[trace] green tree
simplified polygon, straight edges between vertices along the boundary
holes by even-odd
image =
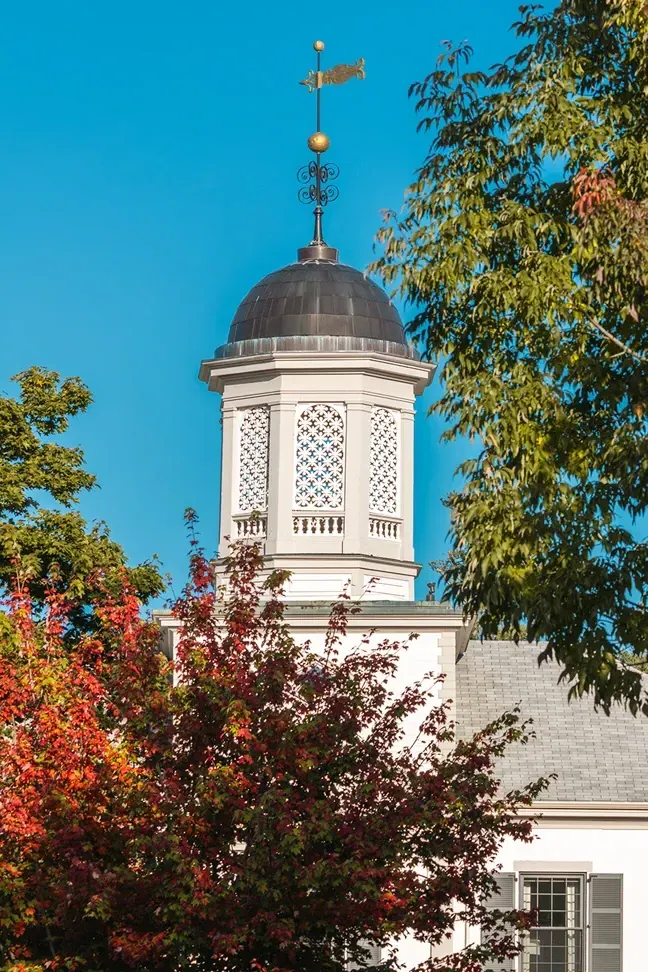
[[[61,380],[57,373],[36,366],[14,377],[20,387],[19,398],[0,397],[0,588],[9,589],[18,571],[36,605],[43,604],[46,586],[54,583],[62,590],[71,590],[77,598],[74,621],[83,627],[85,614],[83,594],[94,571],[116,574],[126,563],[125,551],[110,536],[104,523],[88,525],[75,507],[82,493],[97,486],[96,478],[85,469],[82,450],[62,444],[56,439],[68,429],[70,418],[86,410],[92,400],[90,392],[78,377]],[[128,569],[130,580],[141,600],[146,600],[160,593],[164,586],[159,571],[153,562]]]
[[[470,48],[447,49],[428,78],[411,86],[422,130],[432,134],[432,144],[400,214],[388,213],[378,236],[383,248],[374,266],[414,309],[409,332],[420,340],[424,353],[443,363],[443,390],[435,409],[449,421],[447,440],[462,435],[479,442],[480,454],[461,466],[462,487],[449,495],[452,551],[443,568],[447,595],[478,619],[485,635],[527,624],[529,638],[547,640],[541,657],[556,657],[573,692],[590,692],[606,710],[615,699],[648,713],[648,704],[638,671],[627,667],[623,658],[648,659],[648,549],[644,519],[648,502],[648,301],[648,7],[643,0],[564,0],[550,12],[526,5],[515,28],[522,47],[505,62],[486,73],[467,70]]]

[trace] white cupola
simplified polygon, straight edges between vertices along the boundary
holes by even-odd
[[[262,543],[267,567],[291,570],[292,576],[286,597],[297,600],[334,599],[345,586],[352,597],[410,601],[418,568],[413,553],[413,430],[415,398],[431,380],[434,368],[408,346],[398,312],[382,289],[360,272],[339,262],[336,249],[322,244],[301,248],[297,262],[269,274],[252,289],[235,314],[227,343],[201,365],[200,378],[222,395],[222,467],[219,558],[226,556],[230,538],[254,537]]]

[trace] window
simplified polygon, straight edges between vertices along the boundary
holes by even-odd
[[[526,939],[522,960],[522,972],[584,972],[583,959],[583,880],[576,876],[562,876],[540,875],[523,877],[522,894],[522,907],[535,913],[534,918],[535,923]]]
[[[239,437],[238,502],[239,512],[265,511],[267,507],[269,441],[269,426],[270,418],[269,409],[265,406],[257,406],[243,410],[241,419]]]
[[[371,412],[370,441],[370,511],[396,516],[398,507],[398,466],[399,458],[397,412],[380,407],[374,407]]]
[[[497,891],[483,903],[488,909],[511,910],[517,906],[535,913],[535,925],[525,937],[522,956],[496,963],[497,972],[613,972],[622,972],[623,924],[623,874],[590,873],[584,864],[582,877],[577,873],[558,873],[560,865],[537,865],[547,869],[541,873],[496,872]],[[586,904],[589,910],[589,921],[584,918]]]
[[[382,960],[381,947],[366,941],[361,941],[360,944],[369,952],[367,964],[362,966],[347,959],[346,966],[347,972],[358,972],[361,968],[365,969],[375,967],[380,965]]]
[[[296,436],[295,509],[320,509],[335,510],[344,508],[344,444],[345,431],[343,414],[339,408],[326,404],[313,404],[298,412]]]

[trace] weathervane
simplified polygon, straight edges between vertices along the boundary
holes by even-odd
[[[309,71],[307,77],[299,83],[316,93],[316,130],[308,139],[308,147],[315,155],[315,160],[301,167],[298,171],[297,177],[302,186],[298,194],[300,201],[307,204],[315,202],[314,212],[315,222],[314,237],[310,245],[325,245],[322,235],[322,223],[323,207],[338,198],[339,192],[338,188],[330,183],[338,178],[340,168],[334,163],[321,164],[321,156],[330,147],[330,139],[321,129],[321,88],[326,84],[342,84],[354,77],[361,79],[365,78],[364,61],[363,57],[352,65],[340,64],[322,73],[321,68],[321,53],[324,49],[324,42],[317,40],[313,45],[316,55],[316,70]]]

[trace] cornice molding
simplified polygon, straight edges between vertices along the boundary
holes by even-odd
[[[414,385],[415,394],[420,394],[431,381],[437,365],[419,360],[368,351],[344,351],[328,352],[306,351],[278,351],[242,358],[218,358],[202,361],[198,377],[207,384],[210,390],[222,393],[227,383],[251,377],[259,377],[280,372],[289,372],[305,374],[320,374],[324,370],[336,373],[358,372],[398,378]]]
[[[648,803],[615,801],[611,802],[559,801],[541,801],[519,812],[520,816],[532,818],[537,828],[595,829],[648,829]]]

